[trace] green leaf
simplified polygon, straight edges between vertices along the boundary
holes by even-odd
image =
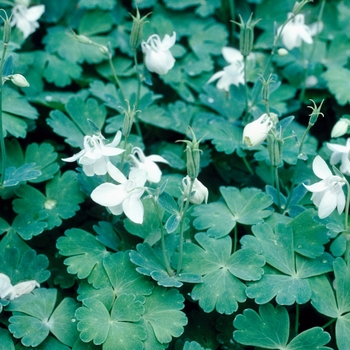
[[[153,248],[146,243],[136,245],[137,251],[130,251],[130,260],[137,266],[136,270],[141,274],[152,277],[160,285],[166,287],[180,287],[184,284],[181,282],[196,283],[201,282],[201,278],[197,274],[187,273],[181,273],[177,275],[169,276],[168,272],[167,272],[163,258],[163,253],[159,243]],[[178,245],[178,238],[174,235],[167,235],[165,241],[165,248],[169,262],[171,257],[175,252]]]
[[[241,344],[260,347],[265,349],[308,350],[326,349],[331,350],[331,348],[322,346],[330,341],[330,335],[321,328],[317,327],[304,331],[298,335],[287,345],[289,334],[289,319],[288,314],[285,308],[278,305],[274,308],[270,303],[259,307],[259,314],[255,311],[251,309],[245,309],[243,313],[235,317],[234,324],[237,330],[233,332],[234,339]]]
[[[349,89],[347,89],[347,83],[350,78],[350,70],[342,67],[330,67],[326,72],[321,75],[326,80],[328,87],[330,91],[335,97],[339,105],[343,106],[350,102],[350,98]]]
[[[243,314],[237,315],[234,321],[234,325],[237,330],[232,334],[234,338],[237,342],[246,345],[262,347],[266,349],[274,349],[285,348],[289,335],[289,319],[288,314],[285,308],[278,305],[274,308],[270,303],[259,307],[259,314],[255,311],[251,309],[244,310]]]
[[[96,238],[97,240],[108,248],[115,251],[119,251],[121,246],[122,242],[112,223],[105,221],[100,221],[98,224],[93,226],[94,231],[96,232],[98,236]]]
[[[103,261],[103,265],[109,280],[109,284],[104,287],[97,290],[88,284],[81,284],[78,291],[79,295],[78,300],[83,301],[89,298],[95,298],[103,302],[107,309],[110,310],[114,302],[115,298],[123,294],[145,295],[150,295],[154,287],[153,283],[136,271],[134,266],[130,261],[129,254],[126,252],[118,252],[118,253],[105,257]]]
[[[98,0],[79,0],[78,5],[82,7],[83,8],[93,9],[94,8],[100,8],[103,10],[112,10],[115,4],[115,0],[106,0],[102,2],[101,2]]]
[[[41,171],[37,169],[36,164],[34,163],[27,163],[29,164],[24,164],[18,168],[12,167],[8,167],[5,171],[4,182],[3,186],[6,187],[15,186],[21,182],[33,180],[37,179],[38,177],[42,175]]]
[[[72,274],[77,274],[78,278],[81,279],[88,278],[88,280],[94,287],[98,288],[102,287],[106,282],[106,275],[102,263],[104,258],[109,254],[103,245],[97,241],[97,239],[91,234],[83,230],[75,228],[65,231],[65,236],[58,238],[57,243],[57,247],[61,255],[65,256],[69,256],[69,258],[65,259],[64,263],[68,266],[67,271]]]
[[[184,243],[183,269],[182,273],[190,273],[203,275],[203,283],[196,285],[191,292],[191,297],[195,300],[199,300],[200,307],[206,312],[212,312],[215,308],[218,313],[233,314],[238,308],[238,302],[244,302],[246,299],[245,291],[246,287],[237,277],[248,280],[259,279],[263,273],[262,267],[265,263],[264,258],[251,250],[244,250],[236,252],[231,256],[232,241],[229,236],[218,239],[209,238],[205,233],[199,233],[194,236],[200,246],[190,243]]]
[[[104,305],[100,301],[92,299],[86,299],[83,303],[84,306],[77,310],[76,314],[78,321],[78,330],[81,332],[80,337],[84,342],[88,342],[92,340],[95,345],[103,344],[103,350],[110,350],[116,349],[127,350],[132,349],[139,350],[143,349],[142,341],[146,339],[147,335],[145,329],[142,325],[135,323],[140,320],[145,309],[141,302],[137,300],[133,294],[123,294],[116,299],[110,314]]]
[[[158,341],[162,344],[169,343],[172,339],[172,337],[178,337],[184,332],[184,327],[187,323],[187,319],[184,313],[180,311],[184,306],[184,297],[175,289],[167,289],[156,287],[150,295],[145,297],[145,311],[141,318],[146,324],[150,325]]]
[[[0,272],[5,274],[9,276],[13,285],[24,281],[31,280],[35,280],[39,283],[46,281],[50,276],[50,272],[45,269],[49,266],[49,262],[46,256],[41,254],[37,255],[35,250],[28,250],[22,253],[15,247],[6,247],[4,251],[1,252],[0,257]]]
[[[202,205],[195,208],[192,215],[197,217],[193,223],[196,229],[201,230],[206,229],[209,236],[217,238],[223,237],[229,234],[236,225],[236,222],[247,225],[251,225],[263,222],[263,219],[270,215],[271,211],[265,209],[272,204],[272,197],[268,195],[256,188],[243,188],[241,191],[234,187],[220,187],[220,191],[223,197],[223,201]]]
[[[61,176],[58,174],[46,184],[46,197],[39,191],[28,185],[24,185],[17,189],[16,193],[20,198],[13,201],[15,211],[22,216],[27,217],[28,213],[35,213],[42,221],[44,218],[47,223],[47,228],[51,229],[62,224],[62,219],[72,218],[79,209],[79,205],[83,200],[83,195],[76,180],[76,173],[72,171],[67,171]],[[28,236],[27,230],[24,228],[25,232],[19,231],[22,235]]]
[[[88,122],[89,118],[96,124],[99,129],[102,129],[106,116],[106,111],[104,107],[98,104],[96,100],[92,98],[87,99],[85,102],[82,97],[76,96],[72,96],[66,105],[66,109],[69,116],[68,118],[65,114],[58,110],[52,111],[50,114],[50,118],[46,121],[53,129],[55,133],[65,138],[66,142],[72,146],[75,147],[83,148],[83,140],[85,135],[91,135],[92,133],[91,127]]]
[[[10,322],[9,329],[16,338],[22,338],[21,343],[26,346],[37,346],[45,340],[50,331],[62,342],[67,345],[72,346],[78,336],[75,323],[71,321],[74,316],[76,305],[75,301],[70,298],[65,298],[54,311],[57,295],[57,290],[53,289],[36,289],[30,294],[26,294],[12,301],[8,309],[16,312],[14,316],[10,317],[9,322]]]
[[[15,350],[15,346],[10,333],[8,330],[1,328],[0,331],[0,350]],[[0,311],[1,313],[1,309]]]
[[[89,36],[110,31],[113,25],[113,14],[109,11],[105,11],[97,9],[91,11],[85,11],[85,12],[80,20],[78,30],[79,33],[84,33],[84,35]],[[94,47],[95,51],[101,51],[96,47]],[[103,54],[100,52],[101,58],[103,58]],[[85,45],[88,47],[94,45]],[[93,27],[90,23],[94,23]]]
[[[43,182],[52,178],[55,173],[59,170],[59,166],[57,162],[54,161],[57,159],[57,154],[54,150],[54,148],[51,144],[47,143],[41,143],[40,145],[36,143],[32,143],[27,147],[25,155],[25,163],[35,163],[36,166],[41,173],[41,175],[34,179],[30,180],[31,182],[36,183]]]
[[[336,339],[337,345],[339,350],[345,350],[348,348],[350,339],[350,313],[341,316],[337,319],[335,331],[336,331]]]

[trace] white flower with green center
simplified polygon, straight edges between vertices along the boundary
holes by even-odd
[[[329,143],[326,144],[329,149],[333,152],[330,159],[330,164],[334,165],[339,163],[341,161],[340,170],[343,174],[350,175],[350,162],[349,158],[350,146],[350,139],[348,139],[346,143],[346,145],[341,145],[337,144]]]
[[[311,199],[318,208],[318,215],[321,219],[327,217],[337,208],[338,214],[342,213],[345,207],[346,201],[345,195],[342,188],[345,184],[345,180],[339,176],[333,175],[331,171],[324,160],[320,156],[316,156],[313,162],[312,168],[316,176],[322,180],[312,185],[304,185],[307,190],[313,192]]]
[[[132,154],[128,157],[130,157],[135,168],[141,169],[147,172],[147,181],[154,183],[158,183],[161,179],[162,172],[159,167],[155,162],[160,162],[168,164],[168,163],[162,156],[156,155],[145,156],[142,150],[138,147],[133,147]]]
[[[78,153],[70,157],[62,159],[63,161],[70,162],[78,161],[78,163],[82,165],[82,169],[87,176],[100,175],[105,175],[107,172],[107,162],[109,161],[109,157],[118,155],[124,152],[124,150],[116,147],[120,142],[122,134],[119,130],[115,136],[114,140],[110,144],[105,144],[105,140],[102,135],[84,136],[84,149]]]
[[[120,170],[115,167],[112,163],[108,162],[107,167],[109,175],[117,182],[121,184],[117,185],[112,183],[104,183],[98,186],[91,194],[92,200],[101,205],[106,207],[115,215],[120,215],[124,212],[129,219],[135,223],[140,224],[143,222],[144,210],[141,198],[144,192],[144,185],[147,179],[147,172],[141,169],[134,168],[130,171],[128,180]]]
[[[11,26],[16,26],[23,34],[24,39],[25,39],[36,30],[39,26],[38,20],[41,17],[45,10],[45,5],[39,5],[28,8],[28,7],[22,4],[16,4],[13,9],[13,14],[11,22]]]
[[[312,36],[316,35],[319,32],[323,29],[323,23],[314,23],[309,26],[305,24],[305,16],[302,14],[293,15],[292,13],[288,13],[288,18],[293,18],[285,25],[284,29],[281,25],[276,32],[279,34],[281,33],[282,41],[285,46],[289,51],[297,47],[300,47],[303,41],[308,44],[312,44],[313,42]]]
[[[144,62],[148,70],[157,74],[162,75],[166,74],[171,69],[172,69],[175,63],[175,60],[170,51],[170,48],[175,45],[176,39],[176,34],[174,31],[171,37],[167,33],[164,37],[162,41],[159,36],[160,35],[154,34],[148,38],[147,42],[143,41],[141,45],[142,46],[142,50],[145,55]]]
[[[10,279],[6,274],[0,273],[0,299],[8,300],[12,300],[19,297],[24,294],[27,294],[33,291],[35,287],[40,287],[39,283],[37,281],[33,280],[32,280],[21,282],[13,286]]]
[[[251,147],[259,145],[266,140],[267,136],[273,125],[271,118],[265,113],[260,117],[254,121],[246,125],[243,131],[243,142],[249,147]]]

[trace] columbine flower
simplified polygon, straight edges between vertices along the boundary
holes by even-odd
[[[207,84],[219,79],[217,83],[217,89],[223,89],[228,92],[230,85],[234,85],[238,86],[240,84],[244,84],[244,70],[243,57],[239,50],[232,48],[227,47],[223,47],[222,54],[227,62],[231,64],[223,68],[223,70],[216,73],[208,80]]]
[[[91,194],[91,198],[97,203],[108,208],[113,215],[119,215],[123,213],[132,221],[141,225],[143,221],[144,209],[140,198],[144,192],[144,185],[147,179],[147,174],[145,170],[134,168],[129,172],[129,179],[126,178],[123,173],[109,162],[107,164],[108,172],[113,179],[120,184],[116,185],[112,183],[104,183],[98,186]]]
[[[143,41],[141,45],[142,46],[142,50],[145,55],[145,64],[147,68],[150,72],[154,72],[160,75],[166,74],[171,69],[172,69],[175,63],[175,60],[171,53],[169,49],[175,44],[176,38],[176,34],[174,31],[171,37],[167,33],[161,42],[159,35],[156,34],[152,35],[148,38],[147,42]]]
[[[333,152],[330,159],[330,164],[334,165],[335,164],[341,162],[340,169],[340,170],[343,174],[350,175],[350,162],[349,158],[350,146],[350,139],[348,139],[345,146],[337,144],[329,143],[326,144],[329,149]]]
[[[243,142],[249,147],[260,145],[264,141],[266,140],[268,133],[272,129],[273,123],[270,117],[265,113],[260,117],[256,120],[246,125],[243,131]]]
[[[12,26],[16,26],[19,30],[23,32],[24,40],[31,34],[39,27],[38,20],[45,11],[45,5],[40,5],[34,6],[30,8],[22,4],[16,4],[13,9],[13,15],[11,23]]]
[[[305,18],[303,14],[292,15],[294,14],[289,12],[288,17],[289,18],[293,17],[285,26],[281,35],[283,43],[289,51],[296,47],[300,47],[303,40],[308,44],[312,44],[313,40],[312,37],[322,30],[323,26],[322,22],[318,23],[314,23],[309,26],[305,24]],[[282,26],[280,26],[277,31],[278,35],[279,35],[282,29]]]
[[[182,180],[183,190],[183,194],[185,198],[184,200],[188,200],[187,199],[190,195],[190,202],[194,204],[199,205],[204,201],[206,205],[207,204],[208,198],[209,193],[207,188],[196,178],[194,181],[192,188],[192,192],[191,196],[189,193],[190,187],[190,182],[191,180],[189,176],[187,176]]]
[[[168,164],[168,163],[162,156],[156,155],[145,156],[142,150],[138,147],[134,147],[130,156],[135,167],[136,168],[146,171],[147,175],[147,179],[149,182],[158,183],[161,179],[162,172],[158,166],[155,162],[160,162]]]
[[[11,300],[12,300],[24,294],[27,294],[34,290],[35,287],[40,287],[39,283],[37,281],[33,280],[22,282],[19,283],[13,286],[12,286],[10,278],[5,274],[1,273],[0,274],[0,299]]]
[[[329,216],[337,207],[338,214],[342,213],[345,207],[345,195],[341,187],[345,184],[345,180],[339,176],[334,176],[324,160],[320,156],[316,156],[313,162],[312,168],[316,176],[323,180],[311,185],[304,185],[306,189],[313,193],[311,199],[318,208],[318,215],[321,219]]]
[[[336,138],[342,136],[347,133],[349,125],[350,125],[350,120],[345,118],[340,118],[333,127],[331,132],[331,136],[332,138]]]
[[[100,175],[105,175],[107,172],[107,162],[109,161],[109,157],[118,155],[124,152],[124,150],[115,147],[119,144],[122,135],[120,131],[118,131],[113,141],[109,144],[104,145],[104,138],[102,135],[84,136],[84,149],[71,157],[62,159],[64,161],[69,162],[73,162],[77,160],[82,166],[84,172],[87,176]]]

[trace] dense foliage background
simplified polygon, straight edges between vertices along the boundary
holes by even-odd
[[[350,1],[336,0],[307,2],[298,12],[304,15],[306,25],[323,22],[311,43],[304,43],[287,51],[278,30],[295,8],[295,0],[133,0],[40,0],[46,9],[39,20],[40,26],[25,39],[19,27],[13,26],[2,64],[2,77],[22,74],[31,86],[20,87],[7,80],[2,87],[2,121],[6,150],[6,160],[2,152],[2,176],[0,216],[0,272],[10,277],[12,286],[24,281],[37,281],[41,286],[10,301],[0,287],[0,349],[130,349],[294,349],[348,349],[350,341],[350,267],[348,263],[348,205],[340,215],[337,210],[322,220],[304,185],[320,181],[311,168],[314,158],[319,154],[328,164],[332,153],[326,142],[345,145],[346,138],[331,139],[331,129],[340,118],[349,118]],[[126,151],[110,160],[128,175],[132,147],[140,147],[146,155],[161,155],[169,164],[158,163],[163,172],[160,183],[149,184],[142,201],[145,212],[142,225],[123,215],[114,215],[91,199],[91,192],[101,184],[113,181],[109,175],[87,176],[78,163],[61,161],[84,148],[84,136],[102,133],[109,143],[125,125],[125,113],[134,106],[138,113],[130,135],[118,145]],[[145,19],[142,36],[144,41],[153,33],[163,37],[176,32],[176,44],[170,49],[177,62],[165,75],[152,74],[144,67],[141,46],[133,51],[129,39],[137,8]],[[229,64],[222,55],[222,47],[240,48],[240,15],[246,24],[251,14],[254,34],[252,53],[246,60],[244,82],[221,89],[207,80]],[[192,139],[199,140],[201,170],[198,179],[209,191],[208,204],[194,204],[185,199],[183,180],[188,172],[189,143],[175,141]],[[242,142],[243,127],[268,112],[274,113],[276,137],[251,147]],[[1,0],[0,5],[10,17],[14,4]],[[262,80],[270,78],[269,85],[263,90]]]

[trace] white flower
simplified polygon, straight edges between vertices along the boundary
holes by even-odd
[[[162,156],[156,155],[145,156],[142,150],[138,147],[134,147],[130,156],[136,168],[146,171],[147,175],[147,179],[149,182],[158,183],[161,179],[162,172],[158,166],[155,162],[160,162],[168,164],[168,163]]]
[[[144,185],[147,179],[147,174],[145,170],[134,168],[129,172],[129,179],[126,178],[123,173],[109,162],[107,164],[108,172],[113,179],[121,184],[117,185],[110,183],[105,183],[98,186],[91,194],[91,198],[97,203],[108,208],[113,215],[119,215],[123,213],[132,221],[141,225],[143,221],[144,210],[143,205],[140,199],[144,192]]]
[[[340,170],[343,174],[350,175],[350,162],[349,158],[350,146],[350,139],[347,139],[346,146],[337,144],[329,143],[326,144],[329,149],[333,152],[330,159],[330,164],[334,165],[340,162],[341,162]]]
[[[10,278],[5,274],[1,273],[0,274],[0,299],[11,300],[12,300],[24,294],[27,294],[31,292],[36,287],[40,287],[39,283],[37,281],[33,280],[22,282],[19,283],[13,286],[12,286]]]
[[[118,155],[124,152],[124,150],[115,147],[119,144],[122,135],[120,131],[118,131],[115,136],[114,140],[109,144],[104,144],[104,139],[102,135],[98,136],[97,135],[89,136],[84,136],[84,149],[71,157],[62,159],[64,161],[69,162],[73,162],[77,160],[82,166],[84,172],[87,176],[100,175],[105,175],[107,172],[107,162],[109,161],[109,157]]]
[[[8,80],[9,79],[16,85],[20,87],[29,87],[30,85],[24,76],[20,74],[15,74],[8,76]]]
[[[176,38],[176,34],[174,31],[171,37],[167,34],[165,35],[163,40],[161,42],[159,35],[155,34],[150,36],[147,41],[148,42],[143,41],[141,45],[142,46],[142,50],[145,55],[145,59],[144,61],[147,68],[150,72],[154,72],[160,75],[166,74],[171,69],[172,69],[175,63],[175,60],[171,53],[169,49],[175,44]]]
[[[289,51],[296,47],[300,47],[303,40],[306,44],[312,44],[313,40],[311,37],[315,35],[323,29],[323,22],[318,23],[314,23],[309,26],[305,24],[305,18],[303,14],[298,14],[294,16],[292,13],[288,13],[288,18],[292,18],[285,26],[281,35],[283,43]],[[280,26],[277,31],[278,35],[279,35],[282,29],[282,26]]]
[[[333,127],[331,132],[331,136],[332,138],[336,138],[342,136],[347,133],[349,125],[350,125],[350,120],[345,118],[340,118]]]
[[[268,133],[272,129],[273,123],[270,117],[265,113],[260,117],[256,120],[246,125],[243,131],[243,142],[249,147],[260,145],[264,141],[266,140]]]
[[[232,48],[226,47],[222,47],[222,54],[227,62],[231,64],[223,68],[223,70],[216,73],[208,80],[207,84],[208,84],[218,79],[217,86],[218,89],[223,89],[228,92],[230,85],[234,85],[238,86],[240,84],[245,84],[244,77],[244,70],[243,57],[239,50]],[[248,57],[252,57],[250,54]]]
[[[184,200],[188,200],[187,199],[190,195],[190,202],[194,204],[199,205],[204,201],[206,205],[207,204],[208,198],[209,193],[207,188],[196,178],[194,181],[192,188],[192,194],[189,193],[190,187],[190,181],[191,181],[189,176],[186,176],[182,181],[183,189],[184,189],[183,193],[185,198]]]
[[[40,5],[34,6],[29,8],[22,4],[14,5],[13,11],[13,15],[11,23],[12,26],[16,26],[19,30],[23,32],[24,40],[31,34],[39,27],[38,20],[45,11],[45,5]]]
[[[337,207],[338,214],[342,213],[345,207],[345,195],[341,187],[345,184],[345,180],[339,176],[333,175],[326,163],[320,156],[316,156],[313,162],[312,168],[316,176],[322,180],[312,185],[304,185],[306,189],[313,193],[311,199],[318,208],[318,215],[321,219],[329,216]]]

